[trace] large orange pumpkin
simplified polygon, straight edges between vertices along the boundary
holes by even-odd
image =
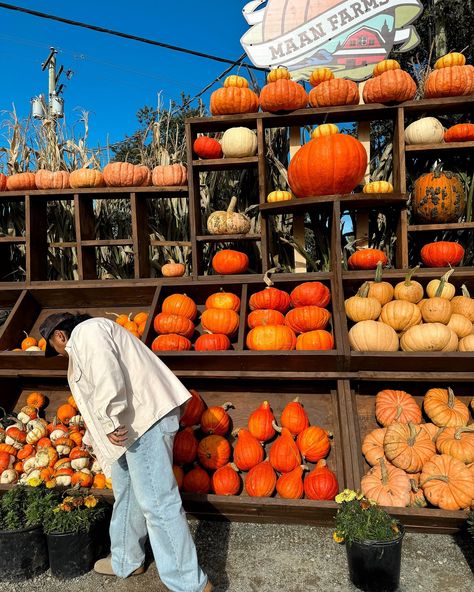
[[[181,315],[191,320],[195,320],[197,313],[197,306],[193,300],[185,294],[173,294],[165,298],[162,305],[162,312],[168,314]]]
[[[365,248],[356,250],[348,259],[347,261],[349,269],[355,270],[368,269],[375,269],[380,261],[384,266],[389,261],[385,253],[381,249]]]
[[[410,479],[405,471],[394,466],[389,463],[382,458],[380,458],[377,465],[371,468],[365,476],[361,480],[361,490],[364,495],[378,504],[385,506],[406,507],[410,500],[410,494],[411,488]]]
[[[285,291],[272,286],[268,286],[262,290],[251,295],[249,301],[249,306],[252,311],[260,309],[267,309],[276,310],[284,314],[288,309],[290,305],[290,295]]]
[[[52,171],[44,169],[41,169],[36,172],[35,177],[35,183],[37,188],[42,190],[51,189],[64,189],[70,187],[69,179],[70,175],[67,171]]]
[[[430,73],[426,80],[424,88],[424,98],[435,98],[459,96],[468,96],[474,92],[474,67],[470,65],[457,65],[459,66],[446,67],[434,70]]]
[[[425,412],[433,423],[440,427],[463,427],[467,425],[469,420],[469,409],[461,400],[457,398],[451,388],[446,389],[442,388],[433,388],[428,390],[425,396],[423,405]]]
[[[7,187],[7,177],[5,174],[1,173],[0,174],[0,192],[2,192],[6,191]]]
[[[309,97],[309,101],[312,107],[323,107],[343,105],[355,105],[359,103],[359,94],[358,85],[353,81],[340,78],[334,78],[322,82],[310,91]]]
[[[409,473],[417,473],[421,471],[425,462],[431,458],[436,452],[436,447],[427,431],[411,422],[407,424],[393,423],[388,426],[384,438],[384,450],[386,458],[395,466]]]
[[[103,171],[104,179],[107,186],[118,187],[133,187],[146,186],[150,185],[151,177],[151,173],[147,166],[136,165],[126,162],[114,162],[106,165]]]
[[[420,478],[420,484],[423,489],[424,495],[431,504],[445,510],[457,510],[469,508],[474,498],[474,481],[470,471],[463,462],[445,454],[433,456],[424,466]]]
[[[296,333],[302,333],[315,330],[324,329],[329,321],[331,313],[325,309],[317,306],[305,306],[293,309],[288,312],[285,317],[285,322]]]
[[[270,309],[256,309],[249,314],[247,319],[248,327],[251,329],[258,326],[267,325],[282,325],[285,323],[285,319],[284,315],[280,312],[276,310]]]
[[[8,191],[36,190],[35,174],[30,172],[26,172],[24,173],[18,173],[8,176],[6,182],[6,187]]]
[[[438,242],[429,243],[423,246],[420,252],[421,259],[424,264],[429,267],[440,267],[455,266],[459,264],[464,256],[464,248],[459,243],[451,241],[436,241]]]
[[[386,389],[377,393],[375,404],[375,414],[378,422],[383,426],[388,426],[394,423],[406,424],[410,422],[416,424],[421,423],[422,417],[421,410],[413,396],[404,391],[398,390]]]
[[[293,289],[290,295],[292,306],[296,308],[298,307],[312,305],[318,306],[323,308],[327,306],[331,299],[330,289],[320,282],[316,281],[314,282],[305,282],[300,284]]]
[[[162,165],[154,167],[152,174],[152,184],[155,186],[183,186],[187,184],[187,170],[185,166],[179,163],[169,165]]]
[[[293,330],[288,325],[262,325],[251,329],[247,335],[246,344],[250,350],[263,351],[294,350],[296,346],[296,336]]]
[[[470,123],[461,123],[450,127],[444,134],[444,138],[445,142],[457,142],[474,141],[474,124]]]
[[[246,113],[250,113],[257,112],[259,107],[259,98],[252,90],[247,87],[236,84],[235,86],[231,85],[218,89],[212,93],[210,103],[210,110],[212,115],[220,115]]]
[[[181,335],[175,334],[164,334],[156,337],[152,343],[151,348],[153,352],[162,351],[187,351],[191,349],[191,344],[190,340],[185,337]]]
[[[300,351],[321,350],[330,350],[334,348],[334,339],[331,333],[325,330],[314,330],[305,332],[298,335],[296,345],[296,350]]]
[[[367,80],[363,92],[363,99],[365,104],[376,103],[382,103],[401,102],[413,99],[416,93],[416,84],[412,77],[406,72],[400,69],[388,70],[379,75]]]
[[[363,179],[367,164],[367,154],[362,144],[354,137],[344,134],[335,134],[327,136],[321,136],[313,139],[299,149],[290,162],[288,169],[288,178],[290,187],[296,197],[320,196],[325,195],[350,193]]]
[[[292,80],[282,78],[274,82],[270,82],[262,88],[260,95],[260,105],[263,111],[267,111],[272,113],[284,111],[291,111],[305,108],[308,103],[308,95],[303,86]]]
[[[214,255],[212,262],[212,267],[217,274],[226,275],[242,274],[247,272],[249,261],[248,256],[242,252],[229,249],[223,249]]]
[[[195,327],[192,321],[184,316],[164,313],[159,313],[154,320],[154,328],[156,333],[163,334],[174,333],[189,338],[193,335]]]
[[[235,311],[227,309],[206,309],[201,316],[201,324],[204,329],[213,333],[221,334],[229,336],[235,334],[239,326],[239,316]]]
[[[458,221],[465,211],[465,192],[460,179],[456,174],[448,171],[436,171],[421,175],[415,182],[412,198],[412,203],[413,211],[416,217],[423,222],[436,223],[442,223]]]
[[[96,188],[105,186],[105,182],[104,177],[102,172],[96,169],[80,168],[70,173],[69,181],[71,188]]]
[[[221,287],[220,291],[215,293],[211,295],[206,299],[205,306],[208,310],[210,308],[229,309],[239,313],[241,303],[239,296],[231,292],[225,292]]]

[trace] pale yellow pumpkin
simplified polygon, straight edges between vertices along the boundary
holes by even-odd
[[[397,332],[405,331],[412,326],[420,324],[422,321],[422,315],[420,309],[413,303],[402,300],[393,300],[384,305],[381,312],[380,319],[382,321],[393,328]]]
[[[409,271],[405,277],[404,281],[397,283],[394,289],[394,298],[397,300],[403,300],[417,304],[423,299],[424,293],[423,286],[418,282],[412,279],[413,274],[420,268],[417,266]]]
[[[398,351],[399,347],[399,339],[394,329],[386,324],[372,320],[367,320],[356,323],[349,331],[349,341],[352,349],[356,351]]]
[[[207,221],[207,228],[210,234],[215,235],[238,234],[246,234],[250,231],[251,223],[249,219],[246,215],[234,211],[237,203],[237,197],[233,196],[228,207],[227,211],[217,211],[210,214]]]
[[[473,325],[471,321],[463,315],[457,313],[453,313],[447,325],[450,328],[454,331],[459,338],[465,337],[471,334],[473,329]]]
[[[436,144],[444,142],[444,134],[445,130],[442,124],[435,117],[424,117],[408,125],[405,131],[405,142],[410,145],[429,144]]]
[[[380,302],[382,306],[393,299],[394,293],[394,287],[388,282],[382,281],[382,277],[383,271],[381,262],[379,262],[376,268],[375,277],[374,281],[369,281],[369,289],[368,296],[375,298]]]
[[[221,144],[223,153],[227,158],[241,158],[253,156],[257,153],[257,137],[254,131],[245,127],[234,127],[225,131],[221,140]]]
[[[446,345],[441,351],[450,352],[458,351],[459,339],[457,335],[454,331],[454,330],[448,327],[451,331],[451,335],[450,339]]]
[[[339,129],[337,125],[333,124],[321,124],[314,129],[311,134],[311,138],[313,139],[324,136],[328,136],[333,135],[339,133]]]
[[[474,351],[474,334],[472,334],[467,336],[460,339],[459,343],[458,348],[460,352],[470,352]],[[474,408],[474,403],[473,405],[473,410]]]
[[[425,323],[440,323],[447,324],[451,318],[452,312],[452,306],[450,301],[444,298],[434,296],[436,297],[426,299],[426,300],[421,307],[421,314]]]
[[[366,320],[376,320],[379,318],[382,308],[380,303],[377,299],[368,297],[368,292],[369,286],[366,281],[360,288],[356,295],[345,300],[345,311],[348,318],[354,322],[358,322]]]
[[[429,323],[412,326],[400,337],[400,346],[403,351],[442,351],[448,344],[452,337],[452,331],[445,325],[441,323]]]
[[[472,322],[474,323],[474,299],[471,298],[467,287],[463,284],[461,288],[462,292],[462,295],[454,297],[451,301],[452,305],[453,313],[461,314],[466,317]]]
[[[451,269],[439,279],[431,280],[428,284],[426,288],[426,292],[428,297],[432,297],[436,296],[450,300],[454,297],[455,293],[455,286],[447,281],[454,271],[455,270]]]

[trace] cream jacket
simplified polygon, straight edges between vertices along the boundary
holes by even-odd
[[[191,394],[178,379],[153,352],[138,339],[116,323],[104,318],[93,318],[78,325],[72,332],[66,346],[69,357],[68,378],[70,389],[87,426],[84,443],[91,446],[106,476],[110,476],[112,464],[123,455],[126,449],[131,445],[157,421],[189,399]],[[121,425],[128,429],[128,438],[124,446],[114,446],[106,436]]]

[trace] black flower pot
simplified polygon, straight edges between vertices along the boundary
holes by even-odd
[[[399,525],[400,532],[396,539],[389,541],[355,541],[350,545],[346,546],[350,579],[355,586],[365,592],[394,592],[398,589],[400,576],[402,543],[405,532],[403,526]]]
[[[0,581],[8,581],[12,582],[25,580],[36,576],[46,571],[49,565],[47,549],[45,537],[41,528],[35,527],[11,531],[0,531]]]
[[[93,538],[91,532],[85,533],[53,533],[47,534],[47,543],[50,567],[52,575],[59,579],[68,579],[77,577],[91,571],[98,555],[97,545]]]

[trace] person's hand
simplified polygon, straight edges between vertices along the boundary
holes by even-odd
[[[123,446],[123,445],[127,439],[128,435],[128,430],[124,426],[120,426],[112,432],[106,435],[110,442],[114,445],[119,446]]]

